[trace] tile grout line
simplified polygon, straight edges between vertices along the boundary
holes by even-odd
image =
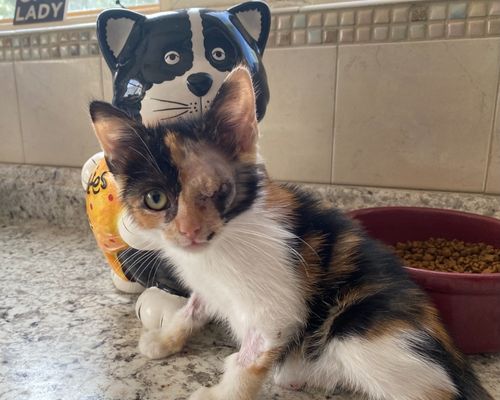
[[[332,134],[331,132],[332,137],[331,148],[330,147],[331,152],[330,163],[330,181],[329,179],[330,184],[333,184],[334,174],[334,160],[335,138],[335,123],[337,115],[337,97],[339,78],[339,67],[340,49],[340,45],[337,41],[336,49],[335,72],[334,90],[333,103],[332,128]]]
[[[16,95],[16,102],[18,113],[18,121],[21,137],[21,147],[22,153],[23,163],[27,162],[26,158],[25,143],[25,139],[24,130],[22,122],[20,102],[20,98],[18,86],[18,82],[16,69],[16,65],[15,61],[12,61],[12,70],[14,78],[14,82]]]
[[[492,158],[493,154],[493,140],[495,132],[495,127],[497,122],[497,116],[499,103],[498,98],[500,94],[500,62],[499,63],[497,76],[496,87],[496,95],[494,103],[493,114],[491,124],[491,128],[489,137],[488,144],[484,177],[482,188],[482,192],[486,193],[487,186],[490,168],[490,162]],[[500,48],[500,42],[496,45]],[[499,56],[496,61],[500,61],[500,58]]]
[[[99,63],[100,79],[101,92],[102,100],[107,101],[107,100],[105,97],[104,83],[103,68],[103,60],[101,56],[98,56]]]

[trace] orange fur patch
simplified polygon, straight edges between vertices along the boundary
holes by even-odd
[[[266,192],[265,205],[268,209],[272,209],[273,211],[277,211],[281,214],[289,218],[293,218],[295,211],[297,207],[297,202],[293,193],[285,188],[273,182],[266,180],[264,187]]]
[[[322,235],[316,235],[312,233],[304,237],[301,247],[299,251],[302,257],[302,261],[299,265],[301,271],[303,275],[301,281],[303,285],[303,291],[306,299],[310,299],[316,293],[317,283],[323,279],[324,279],[324,272],[321,267],[321,260],[318,254],[326,244],[325,245],[326,238]]]
[[[153,229],[158,228],[162,221],[164,217],[164,213],[162,212],[149,211],[143,208],[142,205],[143,198],[133,200],[129,205],[129,208],[134,219],[142,228],[149,229]]]
[[[164,137],[164,142],[166,146],[170,151],[173,163],[178,166],[182,164],[185,158],[186,154],[185,143],[183,139],[178,135],[174,132],[168,131]]]
[[[423,306],[422,323],[426,329],[430,330],[431,335],[436,338],[455,359],[461,363],[463,363],[463,358],[461,354],[454,345],[448,333],[440,320],[438,313],[436,309],[432,304],[428,303]]]
[[[334,275],[335,279],[339,279],[351,273],[355,267],[355,263],[358,252],[359,245],[362,239],[357,232],[347,231],[339,236],[333,249],[331,265],[330,266],[329,271]]]
[[[255,362],[247,368],[248,372],[256,376],[265,376],[273,366],[280,353],[280,349],[275,349],[267,351],[261,354]]]

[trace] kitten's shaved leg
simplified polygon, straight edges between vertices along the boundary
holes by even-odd
[[[254,331],[250,331],[247,335],[243,342],[239,352],[231,355],[226,359],[225,366],[225,371],[221,381],[216,385],[210,388],[201,388],[190,397],[190,400],[251,400],[255,399],[269,371],[272,367],[279,352],[270,348],[266,343],[262,335]]]
[[[155,359],[162,358],[179,352],[184,346],[186,342],[193,332],[205,325],[209,318],[204,305],[198,294],[193,293],[186,305],[176,312],[173,317],[166,325],[161,328],[143,332],[139,341],[139,349],[142,354],[149,358]]]

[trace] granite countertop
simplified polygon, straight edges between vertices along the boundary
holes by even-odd
[[[0,323],[0,400],[184,400],[201,385],[209,385],[218,381],[224,358],[236,350],[222,328],[212,325],[193,338],[181,354],[162,360],[149,360],[138,353],[137,344],[140,333],[140,324],[134,313],[136,296],[118,292],[111,283],[110,270],[87,227],[79,169],[71,168],[0,164]],[[338,208],[348,209],[387,205],[416,205],[464,210],[500,218],[500,196],[458,193],[321,185],[304,185]],[[500,400],[500,354],[470,356],[472,363],[488,390]],[[268,382],[262,393],[261,400],[317,400],[321,399],[350,400],[360,398],[349,394],[330,395],[283,391]]]
[[[137,343],[140,332],[140,322],[135,318],[134,307],[136,296],[118,292],[111,282],[109,268],[98,250],[90,233],[81,229],[63,229],[37,220],[16,225],[0,224],[0,269],[3,273],[1,279],[0,326],[1,359],[0,368],[0,400],[72,400],[140,400],[171,400],[184,399],[201,385],[209,385],[218,381],[224,358],[235,351],[233,344],[229,341],[222,328],[212,325],[192,339],[181,354],[162,360],[148,360],[138,352]],[[261,399],[325,399],[324,395],[286,392],[268,384]],[[485,363],[493,363],[493,358],[485,358]],[[325,398],[350,399],[346,396]]]
[[[215,383],[219,378],[224,358],[235,350],[220,327],[213,326],[194,337],[182,353],[167,359],[151,361],[139,354],[136,348],[141,326],[134,313],[135,296],[117,292],[111,282],[109,269],[88,230],[63,228],[40,221],[22,221],[15,225],[0,222],[0,269],[2,273],[0,291],[0,400],[35,400],[95,400],[184,399],[199,386]],[[500,354],[471,356],[473,365],[487,388],[500,400]],[[325,399],[345,400],[358,398],[350,395],[329,395],[283,391],[268,382],[260,399],[314,400]]]

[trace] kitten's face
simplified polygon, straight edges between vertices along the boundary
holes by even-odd
[[[183,139],[177,132],[169,132],[164,137],[165,153],[170,154],[172,173],[165,176],[176,176],[177,182],[170,182],[161,176],[157,176],[157,181],[145,185],[129,180],[124,193],[127,205],[136,223],[145,229],[160,229],[165,239],[181,247],[192,249],[201,249],[219,233],[226,220],[228,210],[234,206],[237,162],[232,161],[223,153],[217,150],[208,142]]]
[[[201,251],[220,233],[225,223],[250,207],[257,195],[260,171],[256,161],[257,122],[255,115],[255,101],[251,79],[246,69],[238,68],[228,76],[214,102],[212,109],[203,120],[184,122],[148,128],[132,120],[109,104],[98,102],[91,103],[91,112],[96,133],[105,153],[106,159],[122,190],[122,199],[135,223],[144,231],[161,232],[162,238],[170,244],[183,248],[188,251]]]

